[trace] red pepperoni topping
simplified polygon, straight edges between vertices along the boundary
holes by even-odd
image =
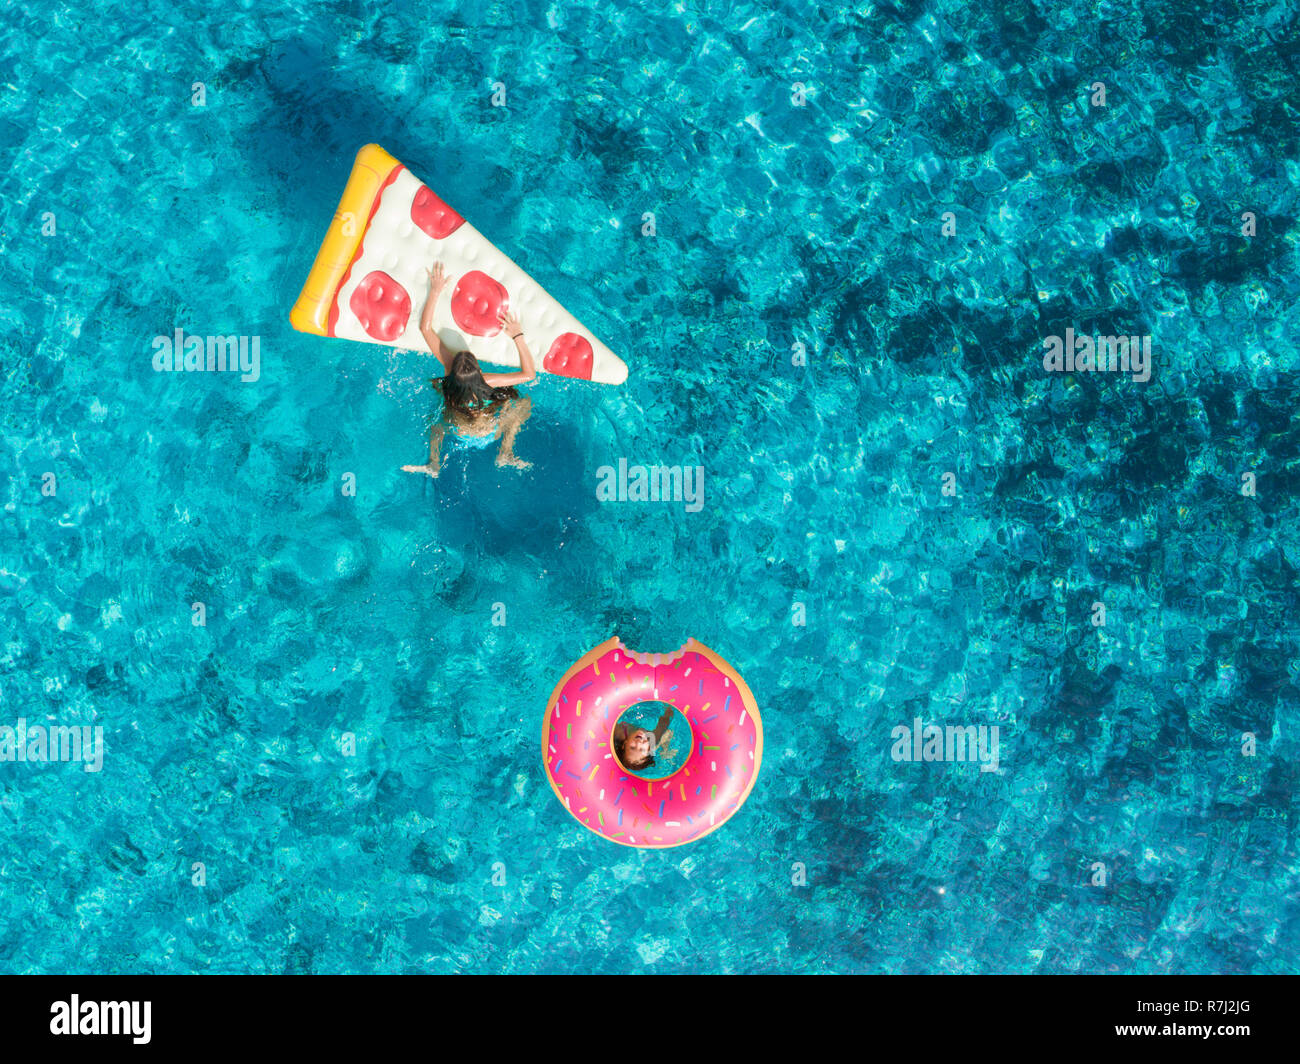
[[[552,344],[543,359],[543,370],[554,374],[587,380],[591,379],[594,355],[593,347],[587,339],[578,334],[570,332],[561,334]]]
[[[432,238],[441,240],[447,237],[464,223],[464,219],[425,185],[421,185],[415,194],[410,213],[412,222]]]
[[[402,285],[382,271],[371,271],[352,292],[349,303],[351,310],[367,334],[382,342],[392,342],[405,331],[411,308],[411,298]]]
[[[467,333],[478,336],[490,336],[498,334],[502,328],[498,320],[499,311],[508,305],[508,293],[504,286],[481,271],[470,271],[459,279],[451,298],[451,312],[456,324]]]

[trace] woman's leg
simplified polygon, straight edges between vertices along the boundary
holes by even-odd
[[[525,421],[531,416],[531,397],[525,396],[517,400],[512,400],[502,412],[500,419],[501,445],[496,461],[497,466],[509,466],[520,469],[531,468],[532,463],[523,460],[514,455],[513,448],[515,438]]]
[[[428,463],[424,465],[404,465],[401,470],[413,473],[425,473],[434,478],[438,477],[440,470],[440,450],[445,431],[445,427],[441,422],[433,426],[430,431],[430,450]]]

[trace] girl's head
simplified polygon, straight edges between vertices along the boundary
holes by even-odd
[[[440,386],[447,406],[462,413],[469,414],[497,407],[519,394],[512,388],[493,388],[485,379],[475,356],[470,351],[462,351],[453,356],[448,372],[441,380]]]
[[[621,760],[625,767],[636,770],[647,768],[654,765],[655,740],[652,733],[642,728],[634,728],[627,735],[623,741],[621,750],[617,751]]]

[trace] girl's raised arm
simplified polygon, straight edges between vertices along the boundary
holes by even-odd
[[[450,371],[452,354],[442,343],[433,325],[434,310],[442,292],[446,287],[448,280],[441,262],[436,262],[432,269],[427,270],[429,277],[429,288],[419,325],[421,333],[432,352],[438,359],[445,371]]]
[[[657,723],[653,733],[657,742],[659,742],[671,724],[673,711],[669,707],[662,715]]]
[[[520,370],[512,373],[498,373],[484,374],[484,379],[491,387],[506,387],[524,383],[535,379],[536,373],[533,357],[523,337],[523,331],[517,316],[502,310],[498,318],[509,336],[514,340],[520,359]]]

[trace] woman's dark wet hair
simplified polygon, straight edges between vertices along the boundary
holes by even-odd
[[[508,401],[519,398],[519,392],[513,387],[492,387],[485,380],[476,358],[470,351],[463,351],[454,355],[446,376],[434,382],[441,390],[448,408],[469,416],[484,412],[493,413]]]

